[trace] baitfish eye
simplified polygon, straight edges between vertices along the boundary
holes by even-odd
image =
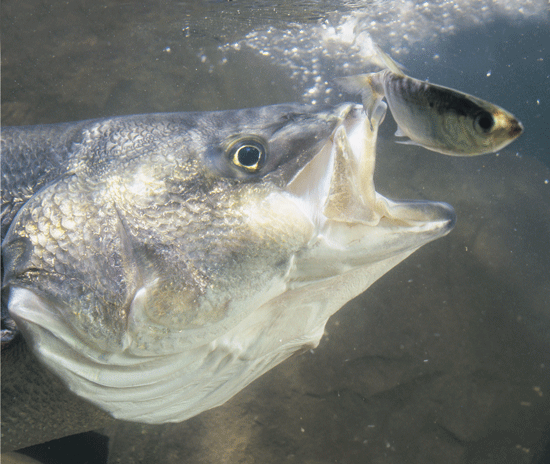
[[[261,167],[265,158],[266,151],[264,146],[260,141],[253,139],[241,139],[232,145],[229,151],[229,156],[234,165],[250,173],[257,172]]]
[[[474,121],[474,126],[477,131],[483,133],[488,133],[493,127],[495,123],[493,116],[489,112],[484,112],[477,115]]]

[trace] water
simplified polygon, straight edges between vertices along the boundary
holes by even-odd
[[[459,223],[450,235],[420,250],[335,315],[327,326],[327,333],[317,350],[292,358],[262,377],[225,405],[183,423],[155,427],[121,423],[102,432],[110,437],[110,462],[415,463],[542,463],[550,461],[550,279],[550,178],[547,125],[549,110],[548,4],[543,1],[371,2],[275,1],[133,2],[62,2],[5,0],[2,4],[2,125],[57,122],[145,112],[227,109],[291,101],[332,104],[346,99],[332,83],[334,77],[373,70],[372,43],[376,42],[407,68],[410,75],[475,94],[510,110],[526,125],[525,134],[499,154],[470,159],[455,159],[392,143],[394,124],[389,117],[382,127],[376,179],[378,191],[390,197],[438,199],[454,205]],[[74,437],[58,444],[64,453],[74,453],[67,462],[92,462]],[[35,450],[40,461],[59,462],[52,445]]]

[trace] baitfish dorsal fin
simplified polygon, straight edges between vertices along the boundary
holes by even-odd
[[[402,70],[402,66],[401,66],[387,54],[381,50],[381,49],[378,45],[374,45],[376,52],[380,58],[384,63],[390,71],[398,76],[405,77],[405,75]]]

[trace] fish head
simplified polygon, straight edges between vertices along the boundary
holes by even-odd
[[[134,116],[95,121],[85,127],[65,175],[41,190],[19,210],[3,243],[4,288],[10,290],[9,311],[38,357],[79,395],[121,419],[153,423],[180,421],[225,402],[252,381],[299,349],[317,346],[329,316],[422,245],[451,231],[456,217],[448,204],[425,201],[392,201],[376,192],[373,181],[378,127],[387,109],[382,101],[374,110],[369,122],[360,106],[348,104],[326,110],[302,105],[282,105],[237,111]]]
[[[471,116],[470,120],[471,126],[467,128],[474,146],[478,147],[478,154],[495,152],[503,148],[509,144],[522,134],[523,130],[523,126],[519,120],[509,112],[498,106],[474,97],[469,97],[477,107]]]
[[[504,109],[485,100],[444,87],[417,81],[424,90],[427,97],[427,103],[423,107],[424,117],[416,118],[409,114],[407,120],[399,122],[400,132],[396,135],[407,135],[416,144],[437,152],[453,156],[472,156],[496,152],[513,142],[523,131],[523,125],[514,115]],[[398,112],[395,115],[396,120],[403,119],[403,115]]]

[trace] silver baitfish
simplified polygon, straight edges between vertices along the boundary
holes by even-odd
[[[494,152],[506,146],[523,133],[523,126],[512,114],[493,104],[462,92],[409,77],[405,75],[397,64],[386,54],[377,48],[378,54],[388,68],[380,72],[340,78],[336,80],[343,90],[361,94],[365,109],[369,117],[380,101],[385,97],[394,118],[398,125],[396,136],[410,138],[399,143],[418,145],[432,151],[455,156],[472,156]]]
[[[45,126],[2,129],[2,219],[3,289],[9,314],[37,357],[75,393],[119,419],[152,423],[179,422],[225,402],[255,379],[300,349],[317,346],[330,316],[419,247],[450,232],[456,219],[452,208],[444,203],[424,201],[391,201],[375,191],[373,180],[378,126],[386,113],[383,101],[371,109],[369,123],[361,106],[349,104],[326,110],[294,103],[235,111],[138,115]]]

